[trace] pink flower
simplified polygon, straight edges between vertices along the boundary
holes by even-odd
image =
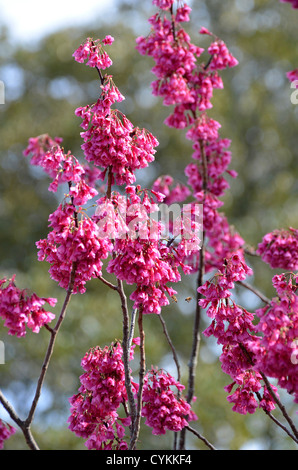
[[[29,139],[27,148],[23,151],[24,156],[31,156],[31,165],[38,165],[42,166],[43,161],[45,156],[47,152],[53,149],[59,148],[59,146],[62,142],[62,138],[58,137],[52,138],[47,134],[44,134],[37,137],[33,137]]]
[[[77,224],[74,207],[70,204],[65,204],[64,206],[60,205],[56,211],[49,217],[51,230],[46,239],[39,240],[36,245],[39,250],[37,258],[41,261],[46,260],[51,266],[49,270],[51,277],[58,282],[62,288],[67,289],[69,285],[70,274],[72,270],[73,263],[76,263],[76,272],[74,284],[74,293],[79,292],[84,293],[86,289],[85,285],[87,281],[101,274],[102,264],[102,260],[107,258],[111,251],[113,246],[111,241],[108,237],[104,239],[98,237],[98,229],[96,223],[84,216]]]
[[[206,27],[201,27],[200,31],[198,32],[201,34],[213,35],[212,34]]]
[[[3,449],[4,441],[10,438],[16,431],[16,429],[12,426],[9,424],[4,423],[0,418],[0,449]]]
[[[282,275],[274,276],[273,283],[278,293],[278,298],[272,299],[271,304],[257,310],[255,314],[259,317],[259,321],[256,330],[260,335],[260,340],[258,348],[256,350],[256,368],[268,376],[277,379],[278,385],[294,395],[297,401],[298,395],[297,365],[291,360],[296,340],[298,336],[298,300],[296,282],[297,276],[292,274],[288,275]]]
[[[211,70],[220,70],[238,65],[238,61],[229,51],[226,45],[222,40],[218,40],[209,45],[208,51],[212,58],[209,68]]]
[[[298,0],[279,0],[283,3],[290,3],[292,4],[292,8],[297,9],[298,7]]]
[[[182,430],[187,425],[189,421],[198,419],[196,415],[191,411],[191,407],[183,398],[178,396],[172,389],[173,385],[180,392],[185,388],[169,374],[163,371],[152,368],[146,375],[144,381],[142,416],[146,418],[145,424],[152,428],[153,435],[160,435],[165,434],[167,430],[178,432]]]
[[[86,65],[92,67],[96,67],[103,70],[110,67],[112,65],[112,61],[108,55],[104,50],[101,45],[99,40],[94,41],[92,38],[87,38],[85,42],[79,46],[79,47],[73,54],[73,56],[77,62],[83,63],[87,61]],[[113,38],[110,36],[106,36],[106,38],[102,41],[104,45],[106,44],[110,44],[113,42]]]
[[[155,148],[159,143],[152,134],[144,129],[135,128],[131,122],[120,111],[111,109],[111,105],[116,101],[121,101],[123,98],[119,91],[111,83],[108,77],[103,87],[102,95],[97,102],[91,107],[77,109],[77,114],[81,116],[86,124],[85,131],[81,135],[84,142],[82,146],[87,162],[101,168],[103,178],[105,177],[108,167],[113,174],[113,181],[117,184],[132,184],[135,180],[135,176],[134,172],[138,169],[145,168],[154,160]]]
[[[174,2],[174,0],[154,0],[151,2],[159,8],[165,10],[169,10],[172,6]]]
[[[287,74],[286,74],[288,79],[292,82],[298,80],[298,69],[294,69],[294,70],[287,72]]]
[[[182,7],[178,7],[176,13],[176,21],[179,22],[187,22],[190,20],[189,15],[191,11],[191,8],[186,4],[185,3]]]
[[[263,237],[262,242],[258,244],[257,252],[261,257],[263,261],[269,264],[273,268],[280,268],[289,271],[298,270],[298,230],[291,228],[287,230],[275,230],[272,232],[267,234]]]
[[[114,42],[114,38],[110,35],[107,35],[102,41],[103,44],[106,45],[110,45]]]
[[[118,413],[119,406],[127,401],[127,395],[125,385],[125,376],[124,365],[122,359],[123,351],[119,342],[115,342],[110,347],[106,347],[102,349],[98,347],[90,349],[83,358],[81,364],[85,372],[80,377],[80,384],[79,393],[72,396],[69,400],[71,405],[70,416],[68,419],[69,427],[76,435],[87,439],[85,443],[88,449],[103,450],[124,450],[128,448],[125,438],[125,428],[131,424],[130,417],[125,418],[121,418]],[[132,381],[133,392],[136,393],[138,386]],[[134,357],[131,351],[131,359]]]
[[[14,275],[7,286],[3,287],[6,282],[6,278],[1,281],[0,296],[0,315],[5,321],[4,326],[9,328],[8,334],[22,337],[26,335],[26,326],[35,333],[39,332],[41,327],[51,322],[56,316],[52,313],[47,311],[42,307],[46,303],[54,307],[57,301],[55,298],[40,298],[35,293],[30,294],[25,290],[18,289],[15,283],[15,275]]]

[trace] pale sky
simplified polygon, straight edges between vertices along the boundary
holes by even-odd
[[[37,39],[46,34],[66,26],[76,26],[81,24],[85,24],[104,13],[106,19],[110,14],[112,22],[114,0],[49,0],[45,1],[31,0],[0,0],[0,21],[9,27],[11,34],[15,39],[25,41]]]

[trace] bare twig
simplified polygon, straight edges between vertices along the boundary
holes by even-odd
[[[298,431],[289,415],[288,414],[285,407],[284,406],[274,392],[268,379],[262,372],[260,372],[267,389],[275,402],[279,408],[282,414],[288,423],[294,434],[295,438],[288,432],[284,426],[275,419],[274,421],[283,429],[287,432],[290,437],[297,443],[298,443]]]
[[[238,284],[244,287],[252,292],[262,300],[263,302],[268,304],[269,306],[271,303],[270,299],[266,297],[266,296],[253,286],[249,284],[244,281],[237,281],[237,285]]]
[[[193,332],[192,348],[189,363],[189,369],[188,388],[187,401],[190,405],[194,395],[195,383],[195,378],[198,356],[200,340],[200,331],[201,309],[199,302],[201,295],[197,290],[196,303],[196,308]],[[200,251],[200,263],[197,281],[197,289],[203,285],[203,282],[205,270],[205,232],[203,229],[202,239],[202,243]],[[202,177],[204,196],[205,198],[208,182],[207,163],[207,159],[203,142],[200,140],[200,150],[202,162],[203,173]],[[185,441],[185,428],[181,431],[180,440],[180,449],[184,449]]]
[[[20,419],[13,407],[5,397],[1,391],[0,389],[0,401],[3,406],[11,418],[19,427],[22,431],[28,446],[31,450],[39,450],[39,448],[34,438],[30,429],[23,420]]]
[[[115,285],[110,282],[101,276],[97,276],[98,279],[100,280],[106,285],[110,288],[114,290],[118,290],[118,286]]]
[[[1,391],[0,394],[0,401],[15,423],[19,426],[23,433],[28,447],[32,450],[39,450],[38,446],[34,439],[31,431],[31,427],[40,396],[45,377],[53,351],[56,337],[61,326],[62,322],[65,317],[66,311],[70,301],[73,291],[76,269],[76,264],[74,263],[72,267],[69,284],[65,299],[58,319],[54,328],[47,328],[51,335],[50,339],[40,374],[38,380],[35,393],[27,418],[24,420],[20,419],[10,403],[5,398]]]
[[[129,448],[134,451],[136,444],[139,435],[142,403],[142,397],[146,367],[145,356],[145,333],[143,327],[143,315],[141,307],[139,310],[138,323],[140,339],[140,358],[139,381],[139,385],[137,401],[137,413],[135,418],[134,429]]]
[[[72,269],[70,277],[69,285],[63,305],[59,316],[56,324],[54,328],[51,332],[51,336],[49,344],[46,353],[37,385],[34,398],[27,418],[26,423],[29,427],[33,420],[34,414],[41,394],[41,390],[54,348],[55,342],[58,332],[65,317],[66,311],[73,293],[73,289],[74,285],[76,270],[76,263],[73,263]]]
[[[286,420],[289,424],[294,434],[293,436],[286,427],[281,423],[268,411],[264,410],[267,415],[293,439],[298,444],[298,432],[292,420],[288,414],[284,406],[274,392],[268,379],[263,372],[259,371],[260,375],[261,375],[264,382],[268,391],[277,405]],[[254,363],[249,352],[242,343],[238,343],[243,353],[253,367]],[[258,398],[261,402],[262,397],[259,393],[257,393]]]
[[[193,428],[190,426],[188,425],[184,427],[195,435],[207,445],[207,448],[208,446],[210,450],[216,450],[216,448],[203,436]]]
[[[130,333],[129,322],[129,317],[126,296],[124,290],[122,281],[118,279],[118,286],[117,290],[119,294],[121,302],[121,306],[123,315],[123,338],[122,343],[123,355],[123,359],[125,374],[125,383],[127,394],[128,400],[131,419],[131,437],[134,433],[134,428],[137,411],[136,405],[132,388],[130,372],[129,366],[130,354],[130,348],[129,337]]]
[[[177,379],[179,383],[180,381],[180,375],[181,377],[180,370],[180,366],[178,356],[174,346],[168,332],[166,324],[161,314],[158,315],[163,328],[163,330],[169,345],[172,351],[174,361],[176,365],[177,371]]]

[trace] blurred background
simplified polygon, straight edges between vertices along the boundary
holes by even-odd
[[[92,103],[98,98],[99,82],[95,71],[74,61],[71,54],[87,37],[102,38],[107,34],[114,36],[115,42],[108,49],[114,65],[109,71],[126,99],[120,108],[136,126],[148,128],[160,141],[155,163],[138,175],[140,184],[148,187],[159,174],[169,174],[185,182],[184,167],[191,159],[192,149],[184,134],[167,128],[163,122],[169,111],[151,93],[150,84],[153,79],[151,59],[139,55],[135,48],[135,37],[148,34],[150,27],[146,19],[156,11],[149,0],[96,0],[81,2],[64,0],[47,2],[13,0],[9,2],[0,0],[0,79],[5,85],[5,103],[0,106],[0,277],[8,277],[15,273],[18,287],[31,289],[39,295],[57,297],[59,301],[54,313],[59,312],[65,294],[49,277],[47,263],[37,262],[35,242],[47,234],[48,217],[56,208],[59,202],[56,195],[48,192],[49,179],[31,165],[22,153],[30,137],[45,133],[63,137],[64,147],[78,157],[82,157],[79,119],[73,114],[76,107]],[[194,0],[187,3],[192,7],[191,23],[186,25],[194,43],[202,47],[208,43],[197,33],[203,25],[224,40],[239,62],[239,67],[223,72],[224,90],[216,90],[210,114],[222,124],[221,136],[232,139],[232,166],[239,174],[224,198],[224,209],[230,221],[250,245],[255,247],[264,234],[276,228],[297,226],[298,209],[297,204],[298,180],[297,141],[298,107],[290,102],[292,90],[285,74],[298,66],[298,12],[276,0]],[[84,442],[68,430],[66,422],[69,412],[68,398],[77,392],[81,372],[80,361],[89,348],[98,345],[103,346],[122,336],[122,324],[120,304],[117,296],[97,282],[90,281],[86,295],[74,297],[59,335],[33,428],[35,438],[42,449],[84,449]],[[202,337],[197,375],[195,410],[200,419],[194,426],[218,449],[294,449],[292,442],[260,411],[251,416],[242,416],[232,412],[223,387],[231,381],[221,370],[217,345]],[[38,335],[31,333],[21,339],[10,337],[1,322],[0,339],[5,343],[5,364],[0,365],[0,386],[21,417],[25,417],[30,405],[48,341],[48,331],[43,331]],[[187,364],[191,346],[194,300],[187,303],[184,298],[194,295],[195,279],[189,278],[182,283],[177,303],[164,308],[163,315],[180,359],[185,386],[187,378]],[[171,352],[165,339],[159,318],[148,316],[145,320],[147,366],[157,365],[176,375]],[[275,272],[253,257],[248,261],[255,271],[253,283],[269,297],[273,294],[271,279]],[[172,434],[157,439],[143,426],[139,449],[171,449],[173,438]],[[260,305],[254,295],[238,291],[239,301],[251,312]],[[22,436],[18,432],[5,445],[5,449],[27,449]],[[188,436],[188,449],[206,449],[196,438]],[[290,413],[296,418],[291,398],[281,395]],[[0,408],[0,417],[9,421],[6,413]],[[208,320],[203,317],[202,328],[208,325]]]

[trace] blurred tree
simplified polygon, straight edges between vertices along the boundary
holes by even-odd
[[[58,297],[59,303],[55,309],[58,313],[64,294],[48,276],[46,263],[39,263],[36,256],[35,241],[46,236],[49,214],[55,210],[60,196],[48,192],[48,179],[28,162],[22,154],[29,137],[44,133],[62,137],[65,149],[82,159],[79,119],[74,115],[75,108],[95,101],[99,94],[99,83],[96,72],[78,64],[72,58],[73,51],[88,36],[96,38],[110,34],[116,38],[110,52],[114,65],[110,70],[117,85],[126,98],[120,107],[136,125],[148,128],[160,141],[156,162],[138,175],[140,184],[148,187],[158,175],[168,173],[185,182],[184,167],[191,159],[192,149],[184,134],[164,127],[163,122],[169,111],[151,93],[150,84],[153,79],[150,60],[140,56],[135,49],[135,37],[150,31],[146,18],[155,12],[150,1],[138,3],[119,0],[118,12],[111,25],[100,18],[86,29],[66,29],[45,37],[29,48],[13,42],[7,29],[3,26],[1,31],[0,78],[5,83],[6,103],[0,106],[0,208],[1,220],[0,243],[0,277],[8,276],[16,272],[19,287],[27,286],[41,295]],[[240,174],[225,197],[225,210],[230,220],[249,244],[255,246],[265,233],[277,227],[297,225],[297,179],[298,173],[296,135],[298,112],[290,100],[291,88],[284,74],[298,65],[294,44],[297,37],[297,15],[283,5],[265,0],[190,1],[193,11],[189,32],[194,42],[203,47],[207,43],[197,32],[203,24],[225,41],[239,61],[239,66],[223,74],[225,89],[216,92],[212,114],[222,125],[221,136],[232,139],[233,162],[231,166]],[[81,359],[89,348],[97,344],[104,345],[122,336],[121,308],[117,297],[93,280],[88,286],[87,294],[73,298],[64,326],[58,338],[35,425],[37,439],[43,449],[84,448],[84,444],[65,428],[68,411],[67,398],[77,391]],[[261,411],[249,418],[232,413],[223,388],[229,379],[221,371],[218,359],[218,347],[202,338],[200,361],[198,366],[196,411],[199,417],[198,428],[216,447],[229,449],[252,448],[292,448],[292,444],[273,426]],[[6,336],[6,330],[0,325],[0,337],[6,344],[6,364],[1,367],[1,384],[22,416],[29,405],[47,344],[47,330],[38,335],[31,334],[20,340]],[[172,339],[178,350],[185,380],[190,347],[194,298],[188,303],[183,299],[194,295],[195,279],[187,280],[182,284],[177,304],[164,308],[164,316]],[[155,364],[172,369],[171,352],[164,337],[159,319],[147,317],[145,321],[148,366]],[[270,297],[273,271],[252,257],[256,285]],[[149,429],[141,433],[141,448],[171,448],[172,435],[156,440]],[[250,311],[259,305],[253,296],[239,291],[239,297]],[[17,434],[7,442],[6,448],[24,448],[23,438]],[[201,443],[189,436],[189,447],[204,448]],[[209,323],[204,317],[202,328]]]

